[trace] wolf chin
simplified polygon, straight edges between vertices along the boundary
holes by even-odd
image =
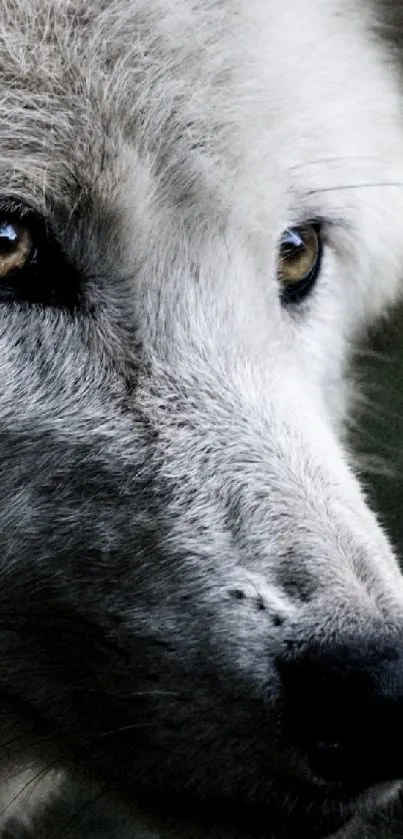
[[[140,839],[280,839],[367,836],[378,815],[390,838],[403,765],[403,581],[395,555],[360,486],[345,434],[357,392],[349,368],[356,343],[375,320],[393,306],[403,292],[403,109],[399,55],[400,3],[363,0],[2,0],[0,11],[0,580],[0,836],[62,836],[66,828],[88,838],[84,811],[110,801],[110,836]],[[85,788],[92,790],[86,804],[78,801]]]

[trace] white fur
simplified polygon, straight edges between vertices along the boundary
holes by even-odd
[[[390,308],[401,295],[403,266],[403,137],[402,92],[397,66],[376,27],[376,7],[358,0],[124,0],[100,3],[59,0],[3,0],[0,12],[0,192],[19,196],[50,215],[53,203],[65,211],[61,237],[74,262],[87,269],[89,291],[102,310],[94,333],[67,323],[61,332],[51,313],[45,326],[58,352],[50,378],[64,383],[53,391],[41,368],[26,371],[11,337],[20,329],[20,312],[0,313],[1,391],[8,396],[0,410],[1,419],[20,434],[33,422],[54,434],[60,445],[85,441],[88,428],[102,443],[102,456],[112,461],[131,456],[133,417],[115,408],[125,392],[116,370],[104,372],[111,357],[119,370],[135,368],[137,344],[145,348],[149,368],[141,373],[135,408],[158,427],[162,456],[158,462],[161,480],[183,489],[167,506],[170,553],[209,558],[214,550],[224,558],[217,589],[201,588],[200,601],[208,610],[230,582],[242,587],[249,602],[257,591],[269,610],[302,625],[305,613],[278,579],[291,576],[289,554],[301,556],[301,569],[314,583],[332,619],[334,610],[344,621],[346,608],[363,623],[382,619],[403,627],[403,584],[392,549],[369,509],[351,469],[343,429],[354,398],[347,372],[353,346],[374,319]],[[320,279],[311,297],[297,309],[280,307],[276,266],[278,242],[284,229],[314,219],[323,220],[325,247]],[[29,782],[50,756],[29,742],[10,789],[8,782],[15,757],[6,756],[1,765],[3,829],[21,813],[23,824],[38,817],[35,790],[42,805],[46,791]],[[101,800],[98,806],[109,836],[127,839],[207,839],[202,827],[164,823]],[[69,223],[92,195],[95,222],[107,209],[116,227],[98,249],[90,227],[84,248],[69,240]],[[230,545],[216,498],[229,500],[242,488],[242,512],[251,529],[239,536],[240,562],[233,567],[226,561]],[[249,619],[234,617],[233,625],[220,614],[214,626],[223,637],[239,625],[238,672],[252,678]],[[85,783],[77,768],[77,781],[57,775],[73,810]],[[92,805],[68,829],[87,839]],[[212,543],[201,544],[193,516],[209,523]],[[82,583],[83,608],[96,622],[98,604],[85,600],[91,577]],[[30,487],[16,490],[13,507],[27,507]],[[131,591],[121,620],[129,622],[135,609]],[[160,611],[169,629],[173,607],[168,602]],[[229,666],[235,653],[230,644],[221,661]],[[85,360],[88,345],[94,349],[90,374]],[[3,562],[7,574],[18,556]],[[28,796],[18,795],[28,778]],[[219,839],[233,839],[233,833],[218,833]],[[59,754],[50,761],[65,766]]]

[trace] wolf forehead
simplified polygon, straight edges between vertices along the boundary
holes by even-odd
[[[289,169],[294,161],[325,151],[330,141],[341,151],[346,147],[345,127],[350,121],[358,138],[349,137],[349,145],[356,142],[365,147],[365,132],[372,118],[395,106],[389,73],[374,65],[372,48],[363,48],[357,64],[357,42],[365,35],[355,20],[346,34],[338,13],[346,4],[345,0],[332,0],[334,32],[329,32],[328,15],[321,14],[320,3],[304,1],[278,5],[276,15],[261,2],[232,4],[227,0],[176,0],[151,5],[144,0],[118,0],[93,3],[86,0],[7,0],[0,10],[1,160],[3,169],[12,162],[12,170],[32,168],[33,180],[39,167],[43,188],[43,168],[51,179],[59,169],[59,181],[77,176],[90,182],[94,167],[104,164],[108,138],[120,148],[125,141],[148,153],[157,171],[166,172],[174,161],[177,168],[185,155],[189,180],[202,150],[216,159],[224,151],[236,169],[235,155],[241,151],[250,159],[256,156]],[[327,70],[324,56],[330,48],[343,58],[336,75]],[[292,33],[293,52],[283,63],[284,30]],[[318,26],[324,40],[317,44]],[[250,133],[246,121],[253,116]],[[285,141],[284,154],[278,152]]]

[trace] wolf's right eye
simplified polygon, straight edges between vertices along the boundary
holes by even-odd
[[[80,301],[80,284],[77,270],[66,259],[51,229],[49,221],[30,207],[14,199],[0,196],[0,303],[30,304],[75,309]]]
[[[0,280],[4,280],[8,278],[16,272],[23,270],[28,264],[34,254],[34,244],[32,236],[28,228],[20,223],[5,219],[0,219]]]

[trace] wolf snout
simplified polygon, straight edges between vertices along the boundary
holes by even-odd
[[[285,728],[293,746],[301,750],[315,775],[322,779],[344,784],[355,790],[363,790],[375,784],[403,778],[403,635],[400,641],[386,641],[358,638],[335,645],[317,645],[302,649],[277,662],[284,686],[285,708]]]

